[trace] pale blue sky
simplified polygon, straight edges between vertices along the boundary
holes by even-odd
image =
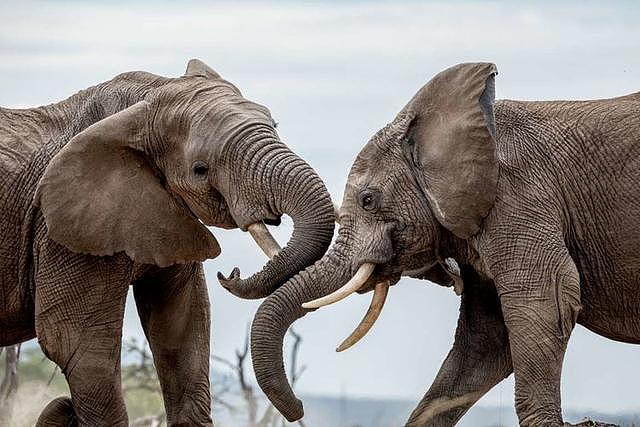
[[[0,105],[11,107],[36,106],[61,100],[79,90],[129,70],[144,70],[168,76],[181,75],[189,58],[199,57],[235,84],[249,97],[271,108],[283,139],[320,172],[334,198],[339,202],[350,164],[367,139],[388,121],[431,76],[449,65],[470,60],[495,61],[500,73],[496,81],[497,97],[519,99],[570,99],[610,97],[640,90],[640,16],[636,2],[431,2],[366,2],[270,3],[147,2],[131,5],[124,2],[0,2]],[[385,310],[370,335],[354,348],[338,355],[333,349],[359,320],[368,305],[369,296],[356,296],[297,322],[297,330],[305,336],[301,358],[308,367],[298,385],[302,393],[410,398],[417,401],[429,385],[452,343],[459,301],[452,291],[424,282],[405,279],[391,290]],[[566,358],[563,380],[564,406],[614,411],[640,408],[637,398],[639,347],[609,341],[578,327],[572,338]],[[217,270],[228,273],[237,264],[245,274],[256,270],[265,260],[248,236],[238,231],[213,230],[224,248],[222,256],[205,264],[213,305],[213,352],[228,357],[241,345],[245,329],[260,302],[242,301],[222,291],[214,275]],[[511,403],[513,394],[511,379],[484,397],[482,404]],[[128,308],[124,334],[141,334],[134,309]],[[276,232],[281,242],[285,242],[291,227],[287,223]]]

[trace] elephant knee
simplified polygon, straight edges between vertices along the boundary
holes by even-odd
[[[50,402],[41,413],[36,423],[36,427],[74,427],[78,425],[76,416],[71,399],[68,397],[58,397]]]
[[[567,339],[576,324],[578,316],[582,308],[581,301],[581,295],[579,281],[579,277],[577,271],[570,271],[558,274],[555,285],[555,290],[556,304],[558,312],[558,321],[561,337]]]

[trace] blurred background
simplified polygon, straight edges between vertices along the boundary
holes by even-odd
[[[282,139],[320,173],[338,204],[352,161],[370,136],[392,119],[418,89],[436,73],[458,62],[482,60],[496,63],[500,74],[496,80],[496,97],[525,100],[586,99],[618,96],[640,90],[640,3],[632,1],[605,2],[397,1],[250,2],[150,1],[109,1],[0,1],[0,106],[18,108],[53,103],[125,71],[142,70],[166,76],[180,76],[190,58],[198,57],[240,88],[246,97],[270,107]],[[291,335],[286,343],[288,354],[296,349],[300,375],[295,386],[306,404],[307,426],[400,426],[429,386],[452,343],[460,300],[452,291],[426,282],[404,279],[392,289],[383,314],[370,334],[352,350],[338,354],[333,349],[360,319],[369,303],[369,296],[356,296],[303,318],[295,327],[299,342]],[[248,380],[244,387],[237,379],[238,359],[243,353],[248,326],[260,301],[242,301],[223,291],[215,276],[217,270],[227,274],[237,265],[245,275],[258,269],[266,259],[246,233],[213,229],[223,251],[221,256],[205,263],[213,316],[212,341],[212,381],[217,388],[214,415],[222,427],[255,425],[269,409],[254,384],[248,355],[244,362]],[[571,338],[564,365],[562,395],[565,417],[574,422],[588,416],[628,425],[640,423],[638,347],[606,340],[578,326]],[[163,410],[132,298],[126,310],[124,360],[130,372],[125,379],[130,417],[153,426]],[[30,402],[64,390],[64,380],[43,359],[35,340],[21,346],[20,385]],[[462,420],[461,426],[511,426],[517,424],[513,407],[513,378],[492,389]],[[28,426],[35,410],[20,402],[15,421]],[[271,229],[283,245],[291,232],[291,221]],[[251,421],[251,398],[257,415]]]

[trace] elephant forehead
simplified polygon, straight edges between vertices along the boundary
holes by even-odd
[[[221,79],[214,80],[199,78],[191,78],[177,81],[162,88],[159,97],[162,103],[170,107],[169,109],[178,115],[187,116],[194,121],[219,121],[227,119],[241,120],[246,119],[270,119],[270,111],[265,107],[244,98],[238,89],[230,83]]]
[[[366,151],[361,152],[354,163],[348,177],[348,182],[355,186],[360,188],[373,187],[383,188],[387,186],[390,181],[396,178],[405,171],[404,164],[401,157],[402,153],[399,145],[397,144],[381,148],[379,143],[373,146]]]
[[[191,120],[191,133],[206,137],[214,136],[220,138],[226,138],[241,132],[249,126],[258,124],[273,129],[274,122],[269,113],[267,108],[238,96],[232,96],[218,99],[209,103],[201,104],[197,110],[193,112]]]

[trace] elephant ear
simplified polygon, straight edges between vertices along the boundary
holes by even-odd
[[[495,120],[493,107],[495,99],[494,78],[497,73],[495,65],[488,63],[467,63],[452,67],[438,74],[420,90],[405,110],[413,117],[408,140],[414,143],[414,160],[421,172],[419,180],[436,216],[442,225],[461,238],[467,238],[478,232],[482,221],[494,204],[498,174],[495,138]]]
[[[164,266],[216,257],[220,252],[220,247],[211,233],[186,207],[182,201],[173,197],[163,186],[159,175],[151,165],[144,149],[148,134],[149,106],[145,100],[94,124],[75,136],[50,162],[38,186],[37,195],[50,237],[74,251],[100,256],[110,255],[123,251],[135,262]]]
[[[200,76],[215,79],[221,76],[210,67],[200,60],[194,58],[189,61],[185,72],[185,76]]]

